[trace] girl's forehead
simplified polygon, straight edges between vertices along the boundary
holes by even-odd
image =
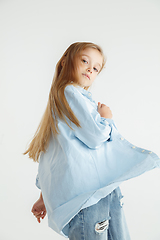
[[[86,53],[90,54],[94,54],[95,53],[101,55],[101,54],[98,50],[98,49],[93,48],[89,47],[91,48],[86,48],[80,51],[81,54],[85,53],[88,54]]]
[[[103,60],[103,57],[101,53],[100,54],[99,50],[92,48],[87,48],[82,50],[79,52],[80,57],[81,56],[86,56],[86,57],[98,60],[100,62],[104,61]]]

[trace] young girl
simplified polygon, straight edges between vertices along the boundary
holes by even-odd
[[[122,196],[119,186],[123,181],[137,176],[147,171],[160,166],[160,160],[156,154],[147,150],[134,146],[125,139],[119,134],[112,118],[111,110],[104,104],[98,103],[98,106],[92,99],[92,95],[88,90],[98,74],[101,72],[105,64],[105,59],[101,48],[95,44],[86,42],[78,42],[69,46],[57,64],[51,88],[47,107],[41,122],[29,147],[26,152],[33,160],[39,162],[38,174],[36,180],[37,187],[41,189],[40,199],[33,205],[32,212],[39,221],[44,218],[47,212],[49,226],[58,233],[72,240],[78,240],[82,239],[93,240],[129,240],[130,238],[124,216],[122,205]]]

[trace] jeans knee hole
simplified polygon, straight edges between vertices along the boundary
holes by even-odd
[[[95,227],[95,231],[98,233],[103,233],[107,228],[108,230],[109,224],[109,220],[104,220],[104,221],[97,223],[96,223]]]
[[[124,200],[122,195],[122,198],[120,200],[120,206],[122,207],[124,204]]]

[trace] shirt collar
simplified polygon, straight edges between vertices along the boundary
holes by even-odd
[[[80,86],[76,86],[76,88],[80,93],[81,91],[81,94],[85,96],[91,100],[92,100],[92,93],[90,91],[86,90]]]

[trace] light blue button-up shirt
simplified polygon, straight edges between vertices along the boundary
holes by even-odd
[[[55,139],[52,135],[48,148],[46,152],[40,154],[38,173],[36,181],[37,187],[41,189],[48,216],[48,222],[49,226],[58,233],[68,237],[68,222],[82,209],[97,203],[102,198],[108,195],[124,181],[137,176],[156,167],[160,167],[160,159],[155,153],[134,146],[120,135],[112,119],[108,119],[101,117],[97,110],[97,105],[92,99],[92,94],[88,91],[80,87],[70,85],[65,88],[64,93],[69,105],[80,122],[81,129],[68,121],[73,129],[72,131],[63,120],[57,121],[60,133]]]

